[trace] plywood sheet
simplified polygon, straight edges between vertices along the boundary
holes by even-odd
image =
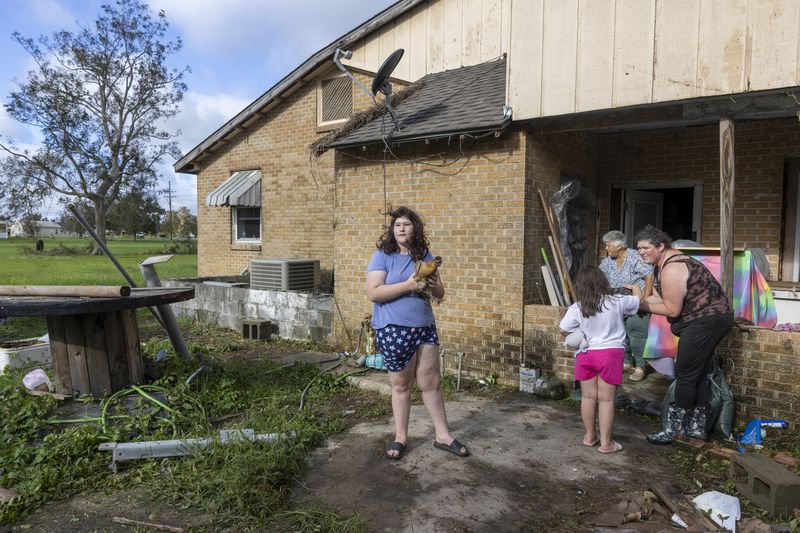
[[[482,4],[481,0],[463,0],[462,29],[462,53],[464,65],[474,65],[481,62],[481,42]]]
[[[615,0],[596,0],[591,2],[580,2],[579,9],[577,56],[576,111],[586,111],[611,107],[612,101],[615,15]]]
[[[745,69],[748,74],[745,80],[747,90],[759,90],[796,85],[798,62],[797,52],[800,33],[800,0],[759,0],[749,2],[747,9],[748,39]]]
[[[513,108],[514,118],[518,120],[539,117],[541,110],[542,39],[544,0],[530,0],[525,2],[515,1],[511,4],[511,31],[508,72],[507,81],[508,85],[507,92],[509,105]]]
[[[444,69],[449,70],[462,67],[462,20],[463,0],[444,0]]]
[[[393,77],[408,81],[415,81],[410,78],[410,70],[409,49],[411,45],[410,40],[410,17],[408,13],[399,18],[395,26],[395,37],[394,42],[395,48],[404,50],[404,54],[401,60],[398,64],[393,74]]]
[[[427,73],[441,72],[444,68],[444,52],[443,48],[444,36],[444,1],[436,1],[429,5],[426,11],[427,19],[427,40],[428,44]]]
[[[414,9],[410,19],[410,41],[412,44],[406,54],[409,61],[409,75],[411,80],[415,80],[419,79],[425,75],[427,71],[427,20],[426,9],[419,7]]]
[[[575,112],[575,95],[578,7],[578,0],[565,0],[555,1],[547,0],[544,5],[543,54],[542,71],[542,111],[544,115],[557,115]]]
[[[655,3],[638,0],[616,0],[615,45],[613,71],[613,93],[612,100],[615,107],[649,103],[652,97],[653,55],[655,19]]]
[[[704,0],[701,4],[699,27],[698,60],[698,96],[706,96],[742,92],[744,88],[744,62],[745,56],[747,0]]]
[[[502,4],[502,0],[482,0],[481,44],[481,61],[487,61],[499,57],[502,52],[501,44]]]
[[[697,84],[697,64],[700,6],[698,0],[658,0],[656,6],[655,51],[655,58],[653,88],[653,101],[668,101],[695,97]]]

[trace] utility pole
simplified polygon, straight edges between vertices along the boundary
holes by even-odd
[[[173,231],[173,219],[172,204],[171,181],[169,181],[168,184],[169,211],[169,217],[170,237],[170,241],[174,240]]]

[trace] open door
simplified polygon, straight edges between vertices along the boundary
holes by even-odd
[[[646,191],[640,190],[625,190],[625,199],[624,233],[628,237],[630,246],[636,246],[632,241],[636,233],[648,224],[658,228],[663,227],[664,194],[659,192]]]

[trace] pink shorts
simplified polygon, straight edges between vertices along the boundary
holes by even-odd
[[[590,380],[597,375],[606,383],[614,385],[620,385],[622,380],[622,370],[624,358],[624,348],[607,348],[609,349],[590,350],[578,354],[575,363],[574,376],[577,381],[585,381]]]

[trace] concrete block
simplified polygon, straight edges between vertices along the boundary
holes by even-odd
[[[757,505],[765,509],[774,517],[791,514],[793,508],[800,506],[800,477],[770,458],[762,455],[748,453],[733,455],[731,462],[731,472],[739,492]]]
[[[269,340],[272,334],[273,326],[271,322],[267,321],[263,321],[244,319],[241,322],[241,331],[244,339],[263,340]]]

